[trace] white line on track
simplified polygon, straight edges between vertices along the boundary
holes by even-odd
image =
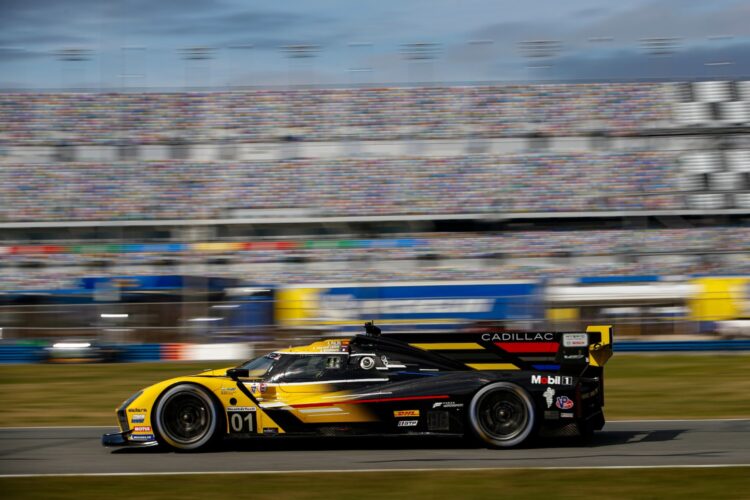
[[[104,477],[161,476],[216,475],[240,475],[244,474],[253,475],[271,474],[275,475],[284,474],[340,474],[344,472],[348,474],[354,473],[401,472],[473,472],[506,470],[510,471],[583,470],[615,470],[678,469],[703,469],[726,468],[739,468],[750,467],[750,464],[726,464],[666,465],[633,465],[611,466],[561,466],[539,467],[507,467],[467,468],[419,468],[397,469],[379,468],[340,470],[321,470],[317,469],[297,470],[241,471],[204,471],[168,472],[127,472],[105,473],[51,473],[29,474],[0,474],[0,478],[62,477]]]
[[[622,420],[608,420],[607,423],[642,423],[665,422],[711,422],[734,421],[750,421],[750,418],[703,418],[701,419],[638,419],[630,420],[626,419]]]
[[[640,419],[608,420],[607,424],[632,423],[647,423],[670,422],[715,422],[750,421],[750,418],[703,418],[699,419]],[[8,427],[0,427],[0,431],[7,430],[25,430],[48,429],[116,429],[117,425],[109,425],[105,426],[30,426]]]

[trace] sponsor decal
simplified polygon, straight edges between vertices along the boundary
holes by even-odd
[[[128,411],[130,413],[146,413],[147,411],[147,409],[143,408],[129,408]]]
[[[432,407],[433,409],[438,408],[463,408],[465,404],[456,402],[448,401],[450,402],[435,402]]]
[[[348,352],[349,350],[349,345],[350,341],[348,340],[343,340],[341,341],[340,352]]]
[[[572,334],[563,334],[563,347],[588,347],[588,335],[585,333],[574,333]]]
[[[416,427],[418,424],[418,420],[399,420],[397,426],[400,427]]]
[[[564,354],[563,357],[566,360],[579,360],[585,358],[586,358],[586,362],[588,362],[588,360],[584,354]]]
[[[555,402],[556,407],[562,410],[568,410],[573,408],[574,404],[573,400],[572,400],[566,396],[558,396]]]
[[[260,392],[258,390],[258,383],[251,383],[250,386],[250,391],[254,393],[256,392]]]
[[[373,357],[369,356],[364,356],[360,361],[360,367],[364,370],[369,370],[375,367],[375,360]]]
[[[554,395],[555,397],[555,390],[549,387],[548,387],[544,393],[543,394],[547,404],[547,408],[549,408],[552,406]]]
[[[549,342],[554,341],[554,333],[548,332],[544,333],[540,332],[536,333],[527,332],[525,333],[485,333],[481,335],[482,341],[489,342],[526,342],[545,341]]]
[[[259,392],[264,393],[267,391],[267,384],[265,383],[260,383],[259,386]]]
[[[599,387],[596,387],[595,389],[591,391],[586,393],[582,393],[581,396],[582,399],[588,399],[597,396],[599,393]]]
[[[573,385],[573,377],[568,376],[550,375],[531,375],[531,383],[539,385]]]
[[[135,426],[133,429],[134,432],[152,432],[152,430],[150,426]]]
[[[220,390],[222,395],[226,395],[234,393],[237,389],[236,387],[221,387]]]
[[[391,314],[407,315],[420,314],[471,313],[487,313],[491,311],[495,303],[495,299],[482,297],[472,298],[429,298],[361,299],[351,294],[325,294],[320,297],[319,311],[325,311],[324,319],[333,320],[351,320],[361,317],[369,317],[387,311]]]
[[[550,410],[548,410],[544,412],[544,419],[547,420],[557,420],[561,417],[560,416],[559,412]]]
[[[255,407],[234,407],[227,409],[227,414],[229,425],[229,431],[232,433],[254,433],[256,428],[255,417]]]
[[[278,434],[278,429],[276,428],[264,427],[263,430],[263,434],[269,435],[273,435]]]
[[[131,422],[135,424],[136,423],[143,423],[145,420],[145,415],[143,414],[136,414],[131,417]]]
[[[561,412],[560,414],[561,418],[574,418],[574,414],[569,412]]]
[[[417,417],[421,416],[419,410],[401,410],[399,411],[394,411],[394,417],[398,418],[407,417]]]
[[[132,435],[130,436],[131,440],[142,441],[150,441],[154,440],[154,435],[150,434],[146,435],[147,434],[139,434],[137,435]]]

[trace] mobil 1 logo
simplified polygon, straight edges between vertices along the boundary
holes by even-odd
[[[237,434],[256,433],[256,407],[231,407],[227,409],[229,429],[230,433]]]

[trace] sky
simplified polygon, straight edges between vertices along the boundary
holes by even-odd
[[[34,89],[57,88],[115,89],[241,86],[332,85],[391,83],[554,80],[607,80],[719,78],[743,77],[750,74],[750,2],[730,0],[697,1],[693,0],[535,0],[526,2],[497,0],[289,0],[273,2],[225,0],[0,0],[0,88]],[[651,54],[653,43],[667,44],[666,54]],[[290,57],[290,45],[306,46],[299,54],[311,57]],[[195,47],[208,58],[189,59]]]

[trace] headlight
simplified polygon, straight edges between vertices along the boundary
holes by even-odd
[[[568,333],[563,335],[563,346],[567,348],[568,347],[575,348],[586,347],[589,345],[588,340],[588,333]]]

